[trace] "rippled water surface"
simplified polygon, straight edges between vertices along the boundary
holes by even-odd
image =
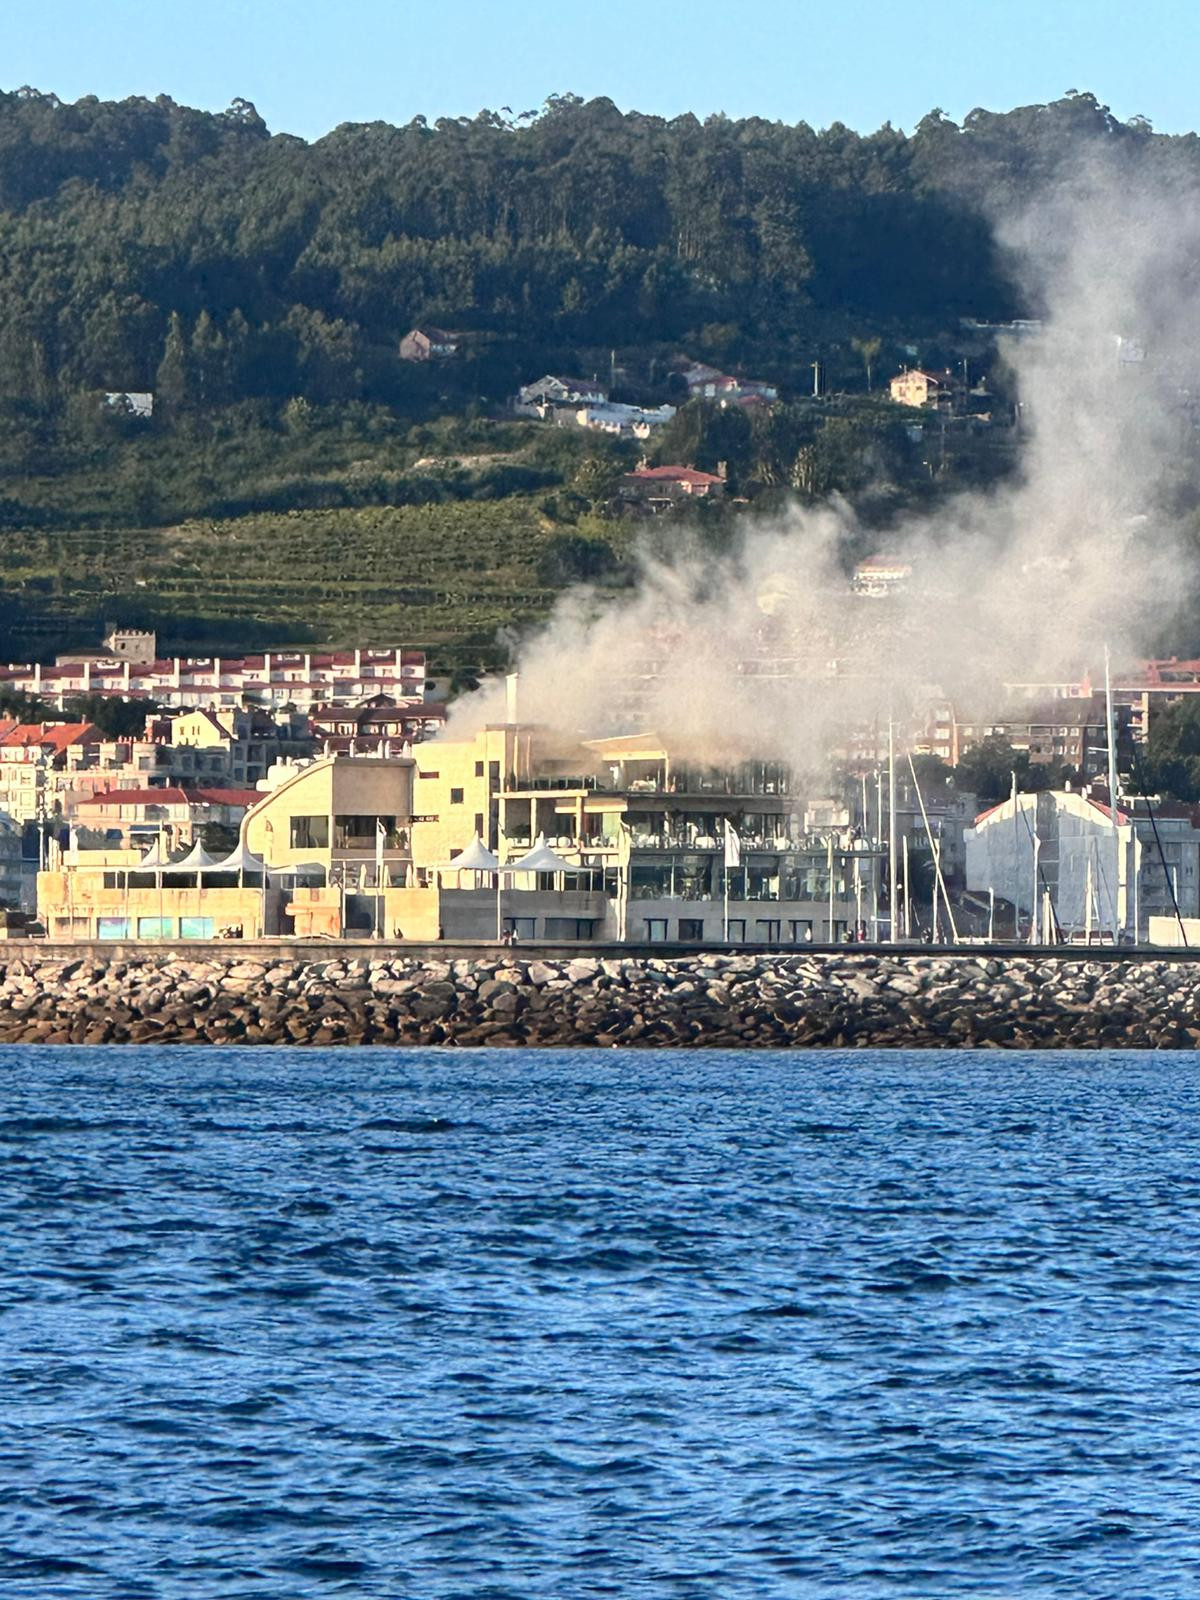
[[[514,1597],[973,1596],[1180,1597],[1200,1595],[1200,1065],[1185,1056],[803,1053],[142,1051],[0,1050],[0,1485],[0,1593],[34,1597]]]

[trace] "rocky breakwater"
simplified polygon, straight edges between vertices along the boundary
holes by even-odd
[[[107,1043],[736,1046],[821,1046],[1194,1047],[1200,1043],[1200,964],[1171,959],[1001,958],[981,952],[959,955],[857,951],[787,955],[708,953],[662,959],[582,955],[559,959],[495,952],[447,960],[383,952],[336,956],[207,951],[191,954],[163,951],[110,959],[93,954],[71,958],[45,951],[0,961],[0,1042]]]

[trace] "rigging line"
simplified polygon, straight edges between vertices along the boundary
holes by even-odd
[[[1132,748],[1138,784],[1146,803],[1154,838],[1178,927],[1183,948],[1188,948],[1188,941],[1174,886],[1172,876],[1168,866],[1158,829],[1153,806],[1148,795],[1143,766],[1135,741]],[[1110,795],[1110,805],[1115,805],[1115,797]],[[1134,853],[1134,862],[1136,871],[1136,847]],[[1136,841],[1136,829],[1132,832]]]
[[[1046,878],[1044,869],[1039,858],[1038,865],[1038,874],[1044,893],[1049,899],[1050,909],[1056,937],[1056,943],[1065,943],[1055,903]],[[1024,823],[1032,846],[1034,835],[1024,808],[1019,808],[1019,813]],[[1036,920],[1038,913],[1038,907],[1033,907],[1030,912]]]

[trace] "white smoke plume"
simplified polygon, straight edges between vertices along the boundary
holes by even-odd
[[[575,738],[654,729],[679,753],[715,763],[750,757],[784,760],[815,775],[852,728],[907,715],[936,689],[977,715],[1000,707],[1006,683],[1053,682],[1095,667],[1108,643],[1117,661],[1145,653],[1189,597],[1182,577],[1190,565],[1179,535],[1180,498],[1199,436],[1187,389],[1200,376],[1200,191],[1193,179],[1149,172],[1149,154],[1094,159],[1020,213],[996,222],[1016,275],[1043,316],[1043,331],[1008,348],[1021,400],[1021,471],[997,490],[963,493],[880,537],[888,554],[912,564],[914,579],[902,593],[879,601],[852,594],[839,558],[853,515],[840,504],[749,522],[735,551],[718,559],[684,537],[673,560],[647,560],[635,592],[618,598],[573,591],[520,655],[520,716]],[[491,685],[456,706],[449,736],[503,717],[501,689]]]

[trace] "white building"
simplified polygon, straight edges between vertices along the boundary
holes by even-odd
[[[325,652],[273,651],[236,657],[177,657],[142,662],[117,655],[64,660],[51,667],[40,663],[12,663],[0,667],[0,686],[29,694],[61,709],[77,696],[94,694],[148,700],[167,708],[201,708],[253,706],[271,710],[294,709],[305,712],[316,705],[352,705],[382,693],[402,703],[420,703],[426,696],[426,658],[423,651],[398,648]]]
[[[981,814],[965,835],[967,889],[1009,901],[1026,920],[1036,905],[1039,919],[1052,907],[1051,920],[1067,938],[1117,929],[1121,939],[1145,941],[1151,917],[1174,916],[1175,904],[1184,918],[1200,915],[1200,811],[1190,806],[1155,804],[1152,818],[1145,800],[1124,801],[1114,817],[1107,804],[1083,791],[1068,790],[1018,795]]]

